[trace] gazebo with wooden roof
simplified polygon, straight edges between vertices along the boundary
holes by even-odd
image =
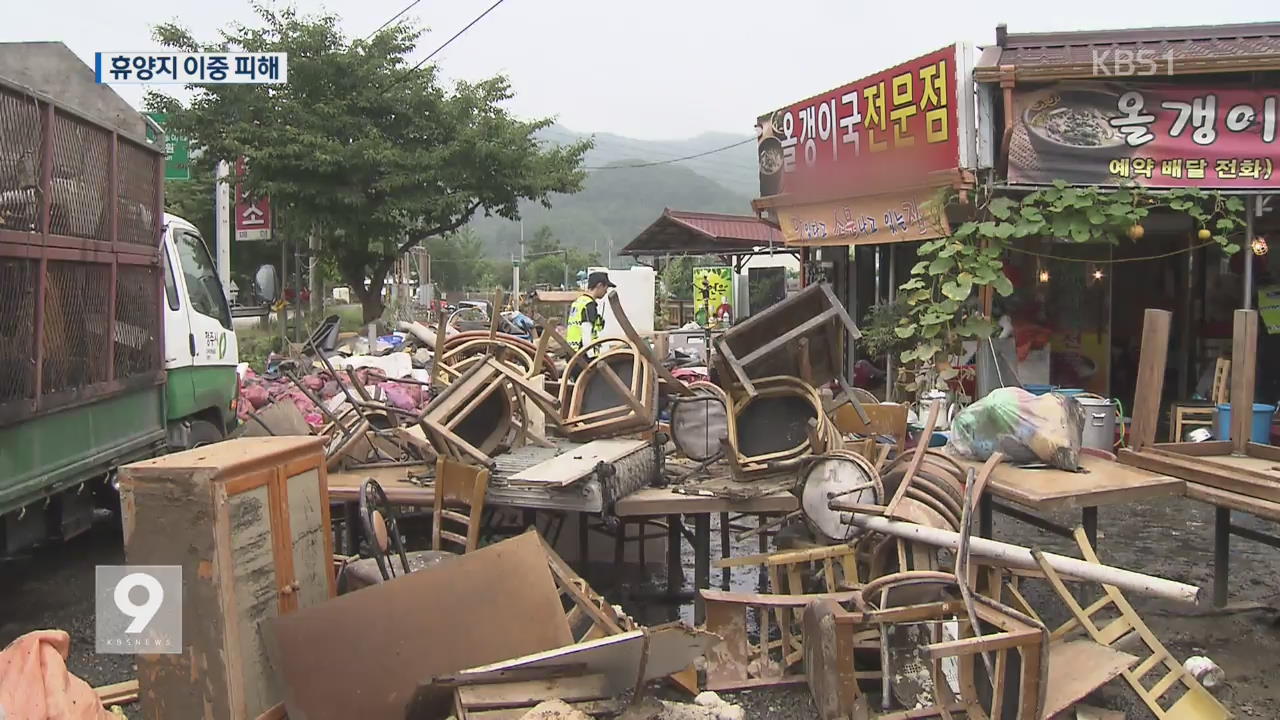
[[[723,257],[739,271],[748,258],[754,255],[781,252],[796,255],[795,250],[785,246],[782,234],[776,226],[758,217],[674,210],[667,208],[656,220],[623,248],[620,254],[635,257],[650,257],[657,258],[698,255]]]

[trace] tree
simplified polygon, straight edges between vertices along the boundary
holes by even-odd
[[[171,131],[187,135],[208,164],[219,158],[248,157],[251,166],[244,181],[251,192],[269,194],[282,223],[294,234],[320,233],[322,255],[361,300],[365,322],[371,322],[383,312],[382,292],[389,270],[400,255],[431,238],[444,238],[480,214],[517,219],[522,198],[549,207],[552,193],[576,193],[586,176],[580,165],[590,141],[561,146],[542,145],[533,135],[551,120],[519,121],[501,106],[513,95],[504,76],[444,88],[434,64],[412,69],[406,59],[422,32],[404,22],[392,25],[366,40],[348,40],[339,30],[336,15],[300,16],[293,10],[254,5],[262,26],[226,28],[217,42],[203,44],[178,24],[159,25],[154,34],[165,47],[188,52],[288,52],[287,84],[190,86],[194,96],[188,108],[167,95],[148,94],[148,109],[170,113]]]
[[[601,262],[597,253],[564,247],[559,239],[547,225],[539,228],[526,246],[525,256],[529,260],[522,270],[522,283],[531,286],[543,285],[558,286],[571,284],[579,272],[592,265],[597,265]]]
[[[444,291],[458,291],[472,289],[490,289],[502,279],[493,262],[485,256],[483,244],[471,229],[466,228],[458,232],[442,237],[431,238],[426,244],[431,257],[431,269],[432,281]]]

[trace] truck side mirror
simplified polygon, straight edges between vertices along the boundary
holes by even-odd
[[[279,286],[278,275],[275,267],[265,263],[257,269],[254,278],[254,284],[256,295],[273,304],[279,297]]]

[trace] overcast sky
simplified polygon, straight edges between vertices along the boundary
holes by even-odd
[[[907,2],[867,2],[824,0],[645,0],[507,0],[437,57],[446,78],[474,80],[502,72],[511,77],[517,94],[511,109],[524,116],[552,116],[571,129],[653,139],[681,138],[712,130],[751,135],[756,115],[960,40],[982,45],[994,42],[994,27],[1004,21],[1012,32],[1050,31],[1280,20],[1274,0],[1173,1],[1160,3],[1083,0],[980,4],[942,0]],[[150,36],[153,25],[176,19],[203,40],[216,39],[216,30],[234,21],[255,21],[248,0],[128,0],[4,0],[0,41],[62,40],[91,65],[95,51],[145,51],[159,48]],[[406,15],[428,29],[412,60],[421,59],[492,4],[493,0],[422,0]],[[365,36],[407,5],[411,0],[295,0],[302,12],[330,11],[339,15],[349,36]],[[143,93],[138,85],[115,86],[127,100],[138,106]]]

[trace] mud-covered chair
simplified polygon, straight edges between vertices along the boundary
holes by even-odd
[[[398,526],[398,515],[379,484],[371,478],[362,485],[360,495],[360,511],[365,541],[373,557],[361,559],[347,565],[340,571],[338,586],[339,593],[347,592],[423,569],[451,556],[470,552],[478,548],[484,502],[490,475],[487,469],[442,457],[437,460],[434,494],[431,549],[406,552]]]

